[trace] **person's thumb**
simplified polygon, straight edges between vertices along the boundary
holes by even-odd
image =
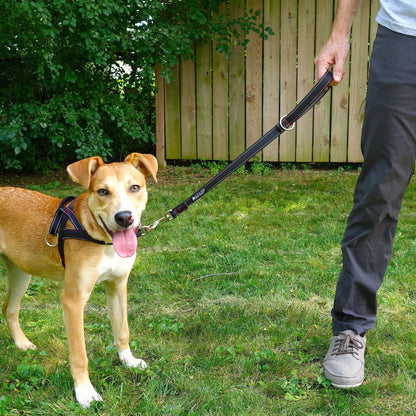
[[[342,79],[344,75],[345,72],[343,66],[335,65],[333,69],[333,82],[334,84],[338,84]]]

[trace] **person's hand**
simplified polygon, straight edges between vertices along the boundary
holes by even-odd
[[[349,41],[349,37],[337,37],[332,34],[328,42],[323,47],[317,56],[314,62],[317,70],[318,78],[319,79],[329,70],[333,67],[333,80],[331,85],[337,85],[342,79],[345,73],[344,67],[348,57],[350,48]]]

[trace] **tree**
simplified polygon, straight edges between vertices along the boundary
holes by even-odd
[[[0,136],[0,167],[8,168],[43,170],[56,167],[78,158],[99,154],[105,159],[120,158],[130,150],[150,149],[154,142],[154,67],[157,62],[163,67],[163,75],[169,79],[171,67],[178,62],[179,55],[185,58],[193,57],[191,45],[195,41],[217,38],[220,50],[229,55],[231,42],[245,43],[245,36],[251,29],[262,33],[261,26],[256,23],[257,13],[250,11],[238,19],[232,19],[226,14],[219,12],[220,0],[168,0],[164,1],[138,0],[0,0]]]

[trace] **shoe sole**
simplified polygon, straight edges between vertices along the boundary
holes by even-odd
[[[347,384],[349,385],[343,384],[335,384],[335,383],[331,381],[331,384],[335,387],[341,389],[350,389],[358,387],[362,385],[364,380],[361,381],[361,382],[354,384]]]

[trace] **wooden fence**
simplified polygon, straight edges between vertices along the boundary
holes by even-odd
[[[168,83],[156,73],[158,92],[156,97],[157,139],[157,157],[162,164],[167,160],[232,160],[277,123],[281,115],[285,114],[312,88],[315,78],[314,57],[329,37],[336,6],[336,0],[229,0],[228,9],[232,15],[238,16],[244,14],[244,8],[260,10],[262,22],[273,30],[274,35],[265,40],[256,34],[252,33],[246,50],[239,46],[235,47],[229,60],[216,50],[213,42],[195,44],[197,61],[182,61],[174,70],[174,80]],[[350,62],[343,81],[314,108],[301,119],[293,130],[285,133],[264,149],[260,157],[265,161],[290,162],[360,162],[362,158],[360,147],[360,138],[368,70],[368,59],[376,29],[375,17],[379,7],[379,0],[364,0],[352,27]]]

